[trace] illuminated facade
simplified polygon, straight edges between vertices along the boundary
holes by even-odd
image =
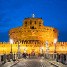
[[[29,48],[28,49],[25,48],[24,50],[28,53],[35,52],[37,55],[37,53],[41,53],[45,51],[44,49],[43,51],[43,49],[45,45],[45,44],[47,40],[49,44],[50,43],[54,42],[54,39],[58,39],[58,33],[57,29],[50,27],[44,26],[43,24],[43,20],[40,18],[25,18],[23,22],[24,22],[23,25],[23,26],[16,28],[12,29],[9,31],[10,39],[13,39],[15,43],[16,42],[20,42],[19,41],[23,44],[21,45],[25,45]],[[29,47],[29,46],[30,46],[31,47]]]
[[[43,24],[43,20],[40,18],[25,18],[24,21],[23,26],[16,28],[10,30],[9,32],[10,38],[14,40],[14,42],[20,41],[25,42],[29,43],[27,42],[31,43],[32,42],[39,43],[40,44],[46,42],[44,41],[48,41],[50,44],[50,42],[54,42],[54,39],[58,39],[58,33],[57,29],[50,27],[44,26]]]
[[[40,48],[41,47],[39,45],[25,44],[20,43],[20,52],[23,53],[24,51],[24,50],[29,53],[33,50],[35,49],[35,52],[39,52]],[[57,42],[56,47],[56,52],[59,54],[67,54],[67,42]],[[1,43],[0,41],[0,54],[9,54],[11,50],[11,46],[10,43],[4,43],[6,42]],[[13,54],[18,52],[18,43],[14,43],[13,45],[12,43],[12,50]],[[53,54],[54,52],[55,47],[53,43],[50,43],[49,46],[49,54]],[[43,47],[40,49],[43,49],[46,54],[46,44],[45,46],[43,45],[42,44]]]
[[[33,18],[25,18],[23,22],[24,22],[22,26],[20,27],[14,28],[9,31],[10,40],[11,39],[13,39],[12,49],[12,53],[15,53],[15,55],[18,51],[18,43],[20,46],[20,52],[22,53],[26,52],[24,53],[29,53],[27,54],[34,52],[37,56],[40,52],[40,54],[45,53],[46,53],[47,49],[49,54],[53,54],[55,50],[57,50],[55,51],[59,54],[63,54],[61,53],[66,54],[67,52],[67,42],[57,42],[55,47],[54,40],[55,39],[59,40],[58,39],[58,30],[54,28],[45,26],[44,27],[42,18],[37,18],[31,17]],[[8,41],[8,43],[0,43],[0,54],[9,54],[11,51],[11,45]],[[46,46],[46,42],[48,42],[48,43]],[[47,46],[48,45],[48,48]]]

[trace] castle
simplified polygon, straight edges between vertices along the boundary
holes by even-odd
[[[59,55],[63,54],[66,55],[67,53],[67,42],[58,42],[58,30],[56,28],[45,26],[44,27],[42,18],[38,18],[33,17],[29,18],[25,18],[23,22],[23,25],[20,27],[14,28],[9,31],[9,35],[11,40],[12,38],[13,42],[11,45],[8,41],[8,43],[2,42],[4,43],[0,43],[0,54],[9,54],[11,51],[12,49],[12,53],[15,54],[18,52],[18,47],[19,45],[20,52],[23,53],[25,53],[23,52],[30,54],[28,53],[32,54],[30,53],[35,53],[35,55],[42,54],[50,53],[49,54],[51,55],[55,53],[59,54]]]

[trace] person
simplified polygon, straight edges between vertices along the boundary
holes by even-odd
[[[26,53],[23,53],[23,58],[27,59],[26,58]]]
[[[29,59],[30,57],[30,52],[29,54]]]

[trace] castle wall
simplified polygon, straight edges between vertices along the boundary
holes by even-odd
[[[37,54],[39,53],[43,53],[41,52],[46,53],[46,44],[34,44],[36,43],[31,44],[27,44],[23,42],[23,44],[21,41],[20,46],[20,51],[21,53],[25,52],[30,53],[33,51]],[[56,47],[56,53],[61,54],[66,54],[67,52],[67,42],[57,42]],[[11,44],[10,43],[6,43],[2,42],[4,43],[0,43],[0,54],[9,54],[11,51]],[[54,43],[50,43],[49,45],[48,43],[48,50],[49,48],[48,52],[49,54],[53,54],[55,49],[55,47]],[[17,53],[18,51],[18,43],[14,43],[13,45],[12,43],[12,51],[13,53]]]

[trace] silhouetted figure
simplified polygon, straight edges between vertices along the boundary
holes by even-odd
[[[23,58],[26,58],[26,53],[23,53]]]
[[[30,55],[29,53],[29,57],[30,59]]]

